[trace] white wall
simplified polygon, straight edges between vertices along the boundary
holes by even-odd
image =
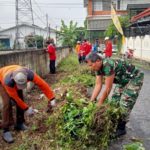
[[[27,26],[21,26],[19,29],[19,31],[20,35],[18,36],[23,37],[18,41],[21,43],[21,47],[24,48],[25,48],[24,37],[33,33],[34,33],[34,28]],[[8,35],[10,38],[10,47],[13,48],[14,42],[15,40],[16,28],[11,28],[13,29],[6,30],[2,32],[0,32],[0,35]],[[45,39],[47,36],[47,31],[43,29],[37,28],[35,28],[35,34],[38,35],[43,36]],[[56,34],[55,32],[51,32],[50,34],[51,38],[53,38],[56,43]]]
[[[128,46],[130,48],[132,49],[135,49],[134,53],[134,57],[137,58],[142,59],[140,60],[145,60],[150,62],[150,35],[145,35],[147,36],[142,36],[132,37],[126,38],[126,42],[125,49],[126,51]]]

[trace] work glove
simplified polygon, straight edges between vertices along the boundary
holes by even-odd
[[[25,115],[28,116],[29,116],[29,117],[34,115],[34,109],[31,107],[30,107],[25,111]]]
[[[57,106],[56,105],[56,99],[51,99],[53,100],[48,101],[47,109],[46,112],[51,113],[53,112],[53,107]]]
[[[56,99],[54,99],[49,102],[51,102],[51,106],[54,107],[56,106]]]

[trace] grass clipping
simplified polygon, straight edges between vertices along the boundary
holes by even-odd
[[[108,103],[104,105],[99,108],[97,108],[95,103],[93,102],[88,102],[83,99],[73,99],[72,92],[68,92],[66,95],[65,101],[64,105],[56,110],[53,115],[49,117],[49,121],[47,124],[49,125],[52,130],[53,136],[55,136],[57,142],[57,146],[61,147],[63,149],[81,149],[79,150],[86,149],[103,149],[107,148],[111,138],[113,137],[118,123],[118,120],[122,118],[123,110],[119,107],[120,108],[117,107],[113,104]]]

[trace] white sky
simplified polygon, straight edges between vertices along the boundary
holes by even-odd
[[[60,21],[61,19],[65,21],[65,24],[69,24],[67,23],[71,20],[78,23],[78,26],[82,26],[86,16],[86,10],[83,6],[83,0],[31,0],[32,2],[33,8],[34,14],[33,12],[34,17],[34,21],[36,25],[43,27],[47,26],[46,25],[46,12],[48,15],[49,20],[48,18],[49,23],[52,28],[56,28],[56,26],[59,28],[61,24]],[[11,27],[15,25],[15,0],[0,0],[0,27],[4,29],[5,28]]]

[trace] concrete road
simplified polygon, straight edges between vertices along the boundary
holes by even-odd
[[[109,149],[110,150],[122,150],[124,144],[130,143],[135,139],[140,140],[142,141],[144,146],[146,150],[150,150],[150,71],[144,70],[143,70],[145,74],[144,79],[144,83],[142,89],[135,105],[132,111],[130,116],[130,120],[127,124],[127,134],[116,141],[112,143]]]

